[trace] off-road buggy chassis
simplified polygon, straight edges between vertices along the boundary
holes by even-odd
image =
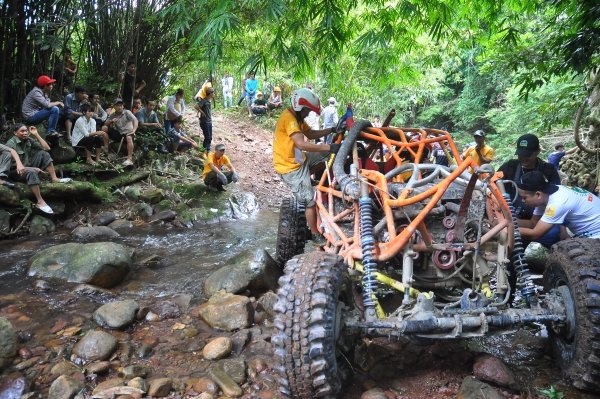
[[[343,362],[337,356],[351,351],[358,337],[407,336],[447,339],[475,337],[511,331],[520,326],[544,323],[548,328],[558,360],[566,377],[579,389],[600,390],[600,242],[590,239],[571,239],[556,244],[546,266],[543,291],[535,284],[523,256],[523,248],[511,201],[504,189],[506,182],[488,166],[478,167],[470,157],[462,159],[450,134],[442,130],[392,127],[372,128],[368,121],[357,121],[344,139],[333,164],[329,162],[315,187],[320,229],[329,242],[319,251],[302,254],[307,236],[303,209],[293,200],[283,201],[278,237],[278,261],[286,263],[278,294],[273,341],[281,394],[294,398],[339,397]],[[427,163],[427,152],[435,142],[456,162],[450,167]]]

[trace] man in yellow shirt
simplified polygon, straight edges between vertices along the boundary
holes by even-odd
[[[276,125],[273,144],[273,162],[275,171],[290,188],[298,202],[304,205],[308,225],[312,233],[312,240],[319,245],[325,242],[317,227],[317,215],[314,197],[315,191],[310,178],[310,168],[321,162],[325,162],[330,153],[335,153],[339,150],[340,144],[314,144],[309,141],[323,137],[334,132],[335,128],[328,128],[320,130],[311,130],[304,120],[312,110],[319,115],[321,108],[319,98],[308,87],[293,91],[291,98],[291,106],[282,112]]]
[[[229,158],[224,154],[225,150],[225,145],[221,143],[215,146],[215,151],[209,153],[204,166],[202,177],[206,186],[221,191],[226,191],[223,186],[231,182],[238,182],[238,177],[237,173],[231,163]]]
[[[485,134],[482,130],[478,130],[473,133],[474,140],[475,138],[476,145],[470,147],[463,153],[462,157],[463,159],[469,156],[474,159],[478,166],[489,163],[493,160],[494,154],[494,150],[489,146],[485,144]],[[474,172],[470,169],[472,174]]]

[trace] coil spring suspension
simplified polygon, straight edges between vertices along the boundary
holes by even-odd
[[[361,240],[363,271],[362,281],[363,289],[363,302],[366,309],[374,311],[376,305],[373,299],[373,294],[376,288],[376,279],[375,275],[376,269],[376,263],[372,256],[374,248],[374,243],[372,213],[372,203],[370,198],[359,198],[359,204],[360,218]]]
[[[503,196],[507,203],[511,212],[514,229],[514,247],[511,259],[514,267],[517,278],[517,288],[519,288],[522,296],[529,307],[530,301],[536,290],[535,286],[531,278],[528,265],[524,257],[524,248],[519,230],[514,206],[508,193],[504,193]]]

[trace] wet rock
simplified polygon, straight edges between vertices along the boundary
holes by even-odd
[[[131,200],[137,201],[140,197],[141,193],[141,189],[140,187],[136,185],[131,185],[133,186],[129,186],[124,189],[124,193],[127,198]]]
[[[133,228],[133,224],[131,221],[123,219],[117,219],[107,226],[114,230],[119,231],[128,230]]]
[[[49,219],[39,215],[34,215],[31,220],[30,229],[30,235],[46,235],[54,232],[56,228],[54,223]]]
[[[243,392],[239,385],[228,375],[221,369],[217,367],[214,367],[209,370],[209,374],[210,378],[214,380],[219,386],[223,392],[224,396],[232,397],[236,398],[242,396]]]
[[[194,391],[201,393],[208,393],[214,395],[216,395],[219,389],[218,385],[211,379],[207,377],[200,377],[196,382],[193,387]]]
[[[17,350],[17,335],[11,323],[5,317],[0,317],[0,370],[10,363],[12,359],[16,356]]]
[[[232,353],[237,355],[241,354],[245,346],[250,338],[250,330],[244,329],[235,333],[231,336],[232,344]]]
[[[71,234],[75,238],[84,240],[89,239],[106,238],[110,239],[119,237],[121,235],[111,228],[106,226],[94,226],[90,227],[86,226],[80,226],[75,228]]]
[[[267,361],[262,357],[258,356],[253,358],[248,362],[248,374],[250,378],[254,380],[259,374],[268,368],[268,366]]]
[[[97,216],[95,222],[96,225],[101,226],[106,226],[116,220],[116,215],[113,211],[109,211],[107,212],[103,212],[98,215]]]
[[[61,361],[54,365],[51,370],[51,374],[56,375],[69,375],[76,372],[79,372],[79,368],[73,363],[68,361]]]
[[[169,222],[172,221],[176,218],[177,214],[175,211],[171,210],[163,210],[151,217],[150,222],[159,221]]]
[[[388,399],[385,393],[382,389],[378,388],[374,388],[365,392],[361,395],[361,399]]]
[[[107,372],[110,368],[110,362],[108,361],[97,361],[86,365],[85,369],[87,373],[96,374],[102,374]]]
[[[123,301],[116,301],[105,304],[96,310],[93,315],[94,320],[99,326],[115,329],[120,329],[129,326],[135,320],[136,314],[139,308],[139,304],[133,300],[125,300]]]
[[[102,287],[109,288],[121,282],[129,270],[134,250],[120,244],[108,242],[87,243],[89,244],[70,243],[58,245],[39,251],[32,259],[29,271],[29,276],[38,276],[42,278],[56,278],[70,282],[87,283]]]
[[[126,380],[130,380],[136,377],[146,377],[147,373],[147,371],[145,367],[138,365],[133,365],[122,368],[119,372],[119,377],[124,379]]]
[[[41,360],[41,356],[36,356],[29,359],[16,364],[14,367],[15,369],[20,371],[25,370],[35,365]]]
[[[485,383],[478,380],[471,376],[467,376],[463,381],[458,392],[457,399],[501,399],[504,397],[497,391],[491,386]]]
[[[502,387],[518,390],[518,385],[513,373],[502,360],[492,356],[484,355],[477,359],[473,367],[474,377],[482,381],[489,382]]]
[[[96,386],[92,392],[95,395],[101,392],[106,391],[112,388],[119,387],[124,385],[124,380],[120,378],[111,378],[100,383]]]
[[[73,347],[73,353],[78,356],[78,357],[88,361],[99,360],[105,360],[109,358],[111,354],[113,354],[117,347],[117,340],[110,334],[103,331],[90,331]]]
[[[137,204],[133,207],[135,214],[139,216],[144,219],[148,219],[152,216],[153,212],[153,211],[152,207],[148,204],[143,202]]]
[[[111,291],[103,288],[88,284],[79,284],[74,288],[73,292],[77,294],[99,299],[109,299],[115,297],[115,294]]]
[[[180,310],[178,306],[173,302],[169,300],[159,302],[151,307],[152,311],[158,315],[161,320],[172,318],[176,318],[180,316]]]
[[[173,386],[173,382],[171,378],[160,378],[150,381],[148,390],[147,395],[153,397],[163,397],[168,396]]]
[[[214,367],[219,367],[237,383],[237,384],[242,385],[246,380],[246,364],[243,358],[238,358],[234,359],[223,359],[217,362],[217,363]]]
[[[142,266],[150,268],[154,268],[162,266],[162,261],[161,257],[155,254],[150,256],[149,256],[137,262],[140,266]]]
[[[256,250],[251,259],[242,261],[233,265],[229,265],[217,270],[206,279],[204,285],[204,292],[210,296],[221,290],[231,293],[238,293],[244,291],[248,288],[255,290],[262,290],[269,289],[276,290],[278,287],[277,283],[282,271],[280,267],[264,249]]]
[[[150,322],[154,322],[159,321],[161,320],[159,315],[151,311],[149,311],[145,316],[145,320]]]
[[[207,303],[200,305],[199,310],[199,316],[213,328],[219,328],[227,331],[231,331],[248,327],[251,323],[253,319],[253,308],[250,300],[248,297],[230,294],[220,291],[211,297]]]
[[[208,360],[214,360],[221,359],[228,356],[231,352],[232,348],[232,342],[231,338],[227,337],[219,337],[210,341],[203,349],[203,356]]]
[[[26,379],[22,374],[18,373],[12,373],[2,377],[0,380],[0,399],[5,399],[20,398],[29,391],[29,384]]]
[[[6,211],[2,209],[0,209],[0,233],[4,234],[8,234],[9,233],[11,229],[10,220],[11,214]]]
[[[52,288],[50,284],[47,281],[39,279],[34,282],[34,289],[39,292],[46,292],[51,290]]]
[[[202,392],[200,395],[195,398],[196,399],[213,399],[216,397],[212,394],[207,392]]]
[[[234,194],[229,197],[229,202],[231,206],[232,217],[235,219],[246,219],[253,215],[258,211],[259,207],[257,202],[256,197],[253,193],[247,192],[243,192]]]
[[[83,384],[81,382],[71,378],[64,375],[60,375],[51,385],[48,394],[48,399],[70,399],[74,398],[77,393],[83,388]]]
[[[151,189],[143,191],[140,195],[140,199],[145,202],[152,204],[156,204],[160,202],[164,197],[162,190],[158,189]]]
[[[127,384],[127,386],[131,387],[136,388],[144,392],[144,393],[148,391],[148,387],[146,381],[141,377],[135,377],[130,380]]]
[[[178,307],[181,312],[186,313],[189,308],[190,303],[193,297],[192,295],[183,293],[181,293],[173,296],[172,300]]]
[[[257,310],[265,312],[269,317],[272,321],[275,315],[274,306],[278,299],[278,295],[271,291],[269,291],[260,297],[257,302]]]

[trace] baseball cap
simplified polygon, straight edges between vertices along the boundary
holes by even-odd
[[[37,78],[37,85],[38,87],[42,87],[56,82],[56,80],[46,75],[42,75]]]
[[[119,98],[116,98],[113,103],[113,105],[116,104],[120,103],[124,103],[123,99]]]
[[[519,137],[517,141],[517,149],[515,153],[517,155],[528,157],[532,155],[536,151],[540,150],[539,140],[536,135],[530,134],[526,134]]]
[[[219,151],[224,150],[225,150],[225,145],[221,143],[220,143],[215,146],[215,150]]]
[[[281,88],[279,86],[275,86],[273,90],[275,92],[281,92]]]
[[[328,100],[328,103],[331,104],[336,105],[337,103],[336,99],[334,97],[330,97]]]
[[[522,190],[533,192],[539,191],[548,194],[553,194],[558,190],[558,186],[549,182],[542,172],[536,170],[523,174],[520,179],[517,183],[517,186]]]
[[[478,130],[473,133],[473,136],[485,137],[485,134],[483,130]]]
[[[263,93],[261,91],[257,91],[256,94],[257,98],[259,96],[263,96]]]

